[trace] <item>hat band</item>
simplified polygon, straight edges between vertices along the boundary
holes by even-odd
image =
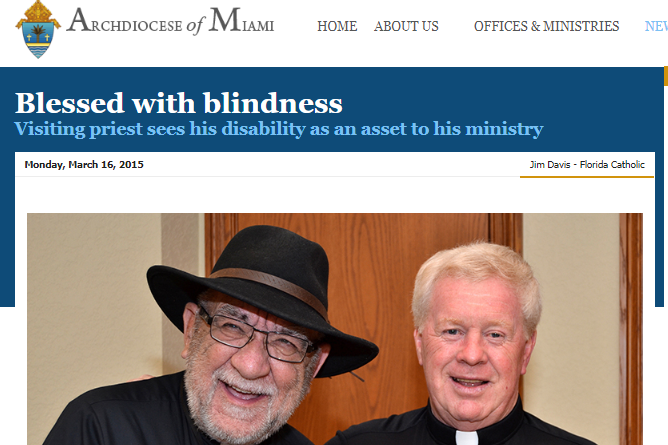
[[[303,288],[283,279],[270,274],[243,268],[228,268],[221,269],[212,273],[208,278],[238,278],[256,282],[263,284],[282,291],[294,297],[308,305],[317,312],[329,323],[325,306],[312,294]]]

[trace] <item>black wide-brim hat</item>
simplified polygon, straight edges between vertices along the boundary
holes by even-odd
[[[329,265],[326,253],[320,245],[285,229],[271,226],[252,226],[242,230],[232,238],[221,254],[209,277],[199,277],[168,266],[152,266],[146,274],[150,289],[159,306],[174,325],[183,331],[183,314],[186,303],[197,302],[198,296],[209,289],[228,295],[285,320],[324,334],[322,341],[331,345],[329,356],[316,377],[328,377],[352,371],[373,360],[378,353],[378,347],[369,341],[343,333],[329,323],[327,314],[328,304],[327,290]]]

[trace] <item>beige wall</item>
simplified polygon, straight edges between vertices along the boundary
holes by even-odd
[[[121,214],[29,214],[28,222],[28,445],[40,445],[67,403],[80,394],[95,387],[127,381],[147,373],[155,375],[182,369],[178,359],[182,340],[179,331],[167,321],[154,301],[146,283],[146,270],[154,264],[169,264],[200,274],[199,259],[204,257],[202,250],[202,219],[199,215]],[[172,360],[163,360],[165,349]]]
[[[584,436],[600,445],[619,444],[619,214],[524,214],[524,256],[533,267],[541,286],[544,304],[542,320],[539,325],[537,343],[526,375],[524,405],[528,412],[571,432]]]
[[[89,389],[134,378],[146,373],[157,375],[182,369],[180,334],[161,313],[146,286],[145,272],[153,264],[165,264],[203,275],[203,216],[189,214],[30,214],[28,220],[28,445],[40,445],[67,402]],[[525,408],[544,420],[596,441],[599,445],[618,444],[618,215],[527,214],[524,218],[524,255],[534,267],[542,286],[545,304],[536,347],[525,381]]]
[[[204,227],[203,214],[198,215],[192,214],[163,214],[161,218],[162,236],[162,258],[160,263],[201,276],[206,275],[204,268]],[[184,362],[180,354],[183,348],[183,335],[169,320],[166,316],[162,315],[162,374],[168,374],[184,370]]]

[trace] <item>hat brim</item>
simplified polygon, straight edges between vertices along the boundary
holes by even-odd
[[[203,292],[210,289],[223,293],[297,325],[322,333],[324,337],[322,341],[331,345],[329,356],[316,377],[330,377],[354,370],[373,360],[378,355],[378,347],[369,341],[343,333],[329,324],[311,307],[290,295],[272,287],[259,283],[237,278],[203,278],[166,266],[152,266],[147,273],[147,278],[150,289],[157,303],[168,318],[179,330],[183,331],[183,312],[187,302],[197,302],[197,297]]]

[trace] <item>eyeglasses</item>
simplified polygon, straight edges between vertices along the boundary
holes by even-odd
[[[260,330],[242,321],[228,316],[218,315],[210,316],[200,304],[200,315],[206,323],[210,325],[210,334],[213,339],[232,348],[240,349],[247,345],[253,338],[255,331],[265,334],[265,345],[268,355],[277,360],[290,363],[301,363],[307,354],[314,351],[316,347],[312,342],[289,334]]]

